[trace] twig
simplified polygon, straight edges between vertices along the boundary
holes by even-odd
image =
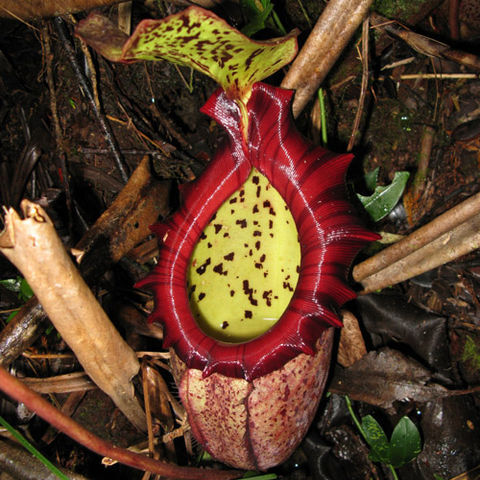
[[[361,282],[364,288],[363,293],[369,293],[395,284],[421,274],[439,266],[449,262],[476,249],[480,248],[480,212],[476,215],[417,250],[376,273],[365,278]]]
[[[417,167],[411,188],[411,192],[410,194],[413,202],[418,202],[422,194],[427,176],[429,163],[435,135],[435,129],[428,125],[424,127],[421,142],[421,146],[418,160]]]
[[[472,73],[421,73],[417,74],[404,74],[400,75],[400,80],[421,79],[450,79],[454,80],[461,79],[476,79],[480,78],[480,74]]]
[[[353,271],[353,278],[358,282],[362,282],[368,277],[382,270],[414,252],[448,232],[461,224],[466,223],[480,212],[480,192],[444,213],[428,224],[420,228],[405,238],[356,266]]]
[[[143,455],[115,446],[91,433],[71,418],[58,411],[44,399],[9,374],[2,368],[0,368],[0,389],[13,399],[23,402],[29,409],[35,412],[55,428],[63,432],[82,445],[100,455],[111,458],[131,467],[156,473],[177,479],[194,480],[203,480],[207,478],[213,480],[227,480],[241,477],[241,472],[183,467],[155,460]]]
[[[73,69],[80,83],[82,89],[87,98],[90,103],[103,131],[106,142],[110,147],[118,170],[123,181],[127,183],[128,179],[127,167],[120,155],[116,141],[110,126],[109,126],[104,117],[98,109],[90,87],[87,80],[81,70],[76,59],[74,50],[67,36],[66,30],[63,21],[60,17],[55,17],[55,23],[57,30]]]
[[[87,282],[92,282],[106,271],[114,263],[120,258],[127,254],[134,244],[144,239],[151,233],[148,227],[157,220],[159,216],[165,216],[169,210],[169,191],[168,182],[159,182],[153,178],[149,169],[148,159],[144,159],[133,173],[127,184],[117,197],[115,201],[96,223],[84,236],[76,246],[85,257],[80,265],[80,272]],[[0,365],[7,366],[33,343],[42,330],[46,314],[34,296],[23,306],[15,317],[0,333]],[[0,248],[2,245],[2,239],[0,235]]]
[[[23,383],[38,393],[44,394],[59,393],[81,392],[94,389],[96,388],[95,384],[89,379],[86,373],[82,372],[75,372],[73,373],[65,374],[47,378],[26,377],[21,379]]]
[[[135,353],[126,343],[112,324],[73,264],[56,233],[52,223],[43,209],[34,203],[24,200],[21,205],[25,217],[23,221],[12,208],[7,211],[5,217],[5,229],[0,236],[0,250],[23,274],[61,336],[74,352],[79,361],[92,380],[108,395],[131,422],[142,431],[145,427],[145,417],[135,397],[131,379],[139,372],[139,365]]]
[[[361,57],[362,65],[362,73],[361,90],[357,109],[350,139],[348,144],[347,151],[350,152],[355,144],[355,140],[359,127],[364,107],[367,89],[368,86],[369,70],[369,20],[368,17],[363,21],[362,30],[362,53]]]
[[[59,2],[23,0],[2,0],[0,7],[0,17],[12,17],[17,20],[23,21],[25,19],[37,19],[41,17],[49,17],[57,15],[61,15],[78,12],[116,3],[120,0],[63,0]],[[32,26],[30,28],[36,28]]]
[[[310,99],[316,92],[318,88],[366,15],[371,5],[373,0],[330,0],[324,10],[301,51],[291,66],[281,85],[282,87],[296,90],[295,98],[293,104],[293,116],[298,116]]]
[[[450,36],[454,41],[458,41],[460,37],[459,32],[459,0],[449,0],[448,5],[448,21],[450,32]]]
[[[25,303],[16,315],[0,333],[0,366],[8,367],[14,360],[22,354],[22,352],[33,344],[43,330],[46,324],[46,320],[44,312],[37,299],[33,297],[26,303]]]
[[[393,23],[384,24],[382,28],[390,34],[403,40],[412,48],[418,52],[426,56],[444,59],[464,65],[480,71],[480,57],[476,55],[453,48],[449,45],[423,35],[414,32],[399,24]],[[385,18],[373,12],[371,16],[372,25],[379,26],[384,23]]]
[[[42,42],[44,47],[47,78],[47,83],[50,96],[50,107],[54,126],[57,148],[57,150],[64,152],[63,143],[63,137],[57,110],[57,101],[53,74],[52,63],[53,55],[51,51],[50,39],[47,26],[45,23],[42,29]]]

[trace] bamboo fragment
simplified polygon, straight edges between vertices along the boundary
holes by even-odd
[[[419,275],[458,258],[476,249],[480,248],[480,212],[476,215],[447,232],[415,251],[388,266],[382,270],[363,279],[361,283],[364,288],[362,294],[370,293]]]
[[[407,256],[473,217],[480,213],[480,192],[449,210],[439,216],[426,225],[421,227],[403,239],[356,266],[353,270],[353,277],[355,281],[360,282],[401,259]]]
[[[117,406],[135,426],[141,430],[145,430],[145,416],[135,396],[131,379],[139,372],[139,363],[134,352],[126,343],[112,324],[73,264],[45,211],[39,206],[27,200],[23,200],[21,206],[25,219],[21,219],[12,208],[5,213],[5,229],[0,236],[0,250],[23,274],[61,336],[71,348],[89,376],[114,402]]]
[[[294,61],[282,82],[281,87],[296,90],[292,108],[294,116],[298,116],[316,91],[367,14],[373,0],[330,0],[321,15],[301,51]]]

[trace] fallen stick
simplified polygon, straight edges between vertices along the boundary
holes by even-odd
[[[365,278],[373,275],[412,253],[463,223],[476,215],[480,212],[480,192],[444,213],[426,225],[418,229],[403,239],[366,260],[354,267],[353,272],[353,277],[355,281],[363,283]]]
[[[365,278],[361,282],[363,289],[362,294],[370,293],[419,275],[458,258],[476,249],[480,248],[480,212],[475,215],[412,253],[402,258],[383,269]]]
[[[302,49],[294,61],[282,82],[281,87],[296,90],[292,108],[295,118],[301,112],[308,102],[317,91],[321,83],[327,75],[334,64],[367,14],[373,0],[330,0],[321,15]]]
[[[151,234],[149,226],[157,221],[159,216],[165,216],[169,210],[170,182],[157,180],[151,175],[149,158],[145,156],[115,200],[77,244],[73,252],[80,263],[79,271],[89,284],[93,282],[115,263],[130,251],[132,247]],[[46,315],[36,298],[32,298],[20,310],[14,318],[0,333],[0,365],[7,366],[12,362],[27,348],[31,345],[40,332]]]
[[[0,235],[0,251],[21,271],[61,336],[70,347],[89,376],[114,402],[117,406],[135,426],[141,430],[145,430],[145,416],[135,396],[131,379],[139,372],[139,363],[134,352],[123,339],[110,321],[72,262],[45,211],[39,206],[24,199],[21,204],[25,219],[21,219],[12,208],[5,213],[5,229]]]
[[[10,397],[25,404],[31,410],[48,422],[53,427],[65,433],[71,438],[82,445],[98,454],[112,459],[131,467],[177,479],[194,480],[228,480],[242,477],[242,472],[221,470],[205,469],[190,467],[183,467],[153,459],[145,455],[140,454],[116,446],[98,437],[86,429],[71,418],[59,411],[46,400],[19,381],[0,367],[0,389]]]

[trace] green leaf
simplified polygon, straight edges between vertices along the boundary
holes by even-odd
[[[398,468],[413,460],[421,451],[421,441],[420,434],[416,426],[408,417],[404,416],[400,420],[396,426],[392,434],[390,444],[390,463],[394,468]]]
[[[0,280],[0,284],[4,286],[8,290],[18,294],[18,298],[23,302],[25,302],[32,297],[34,293],[29,285],[25,279],[19,276],[18,277],[9,279]]]
[[[7,324],[18,314],[19,310],[15,310],[10,313],[5,321]]]
[[[2,285],[8,290],[12,292],[19,293],[20,291],[20,286],[22,278],[20,277],[15,277],[17,278],[12,278],[8,279],[0,280],[0,284]]]
[[[374,193],[370,196],[364,196],[358,193],[357,196],[363,205],[365,209],[370,215],[374,221],[379,221],[390,213],[400,199],[402,195],[409,177],[409,172],[403,171],[405,172],[396,172],[393,180],[391,184],[386,186],[376,186]]]
[[[241,3],[242,10],[246,12],[247,17],[249,20],[247,24],[241,29],[242,33],[249,37],[260,31],[264,29],[266,25],[265,24],[269,16],[273,9],[273,5],[270,1],[262,2],[262,9],[257,4],[255,0],[243,0]],[[263,2],[265,4],[263,7]]]
[[[363,416],[361,425],[365,438],[371,449],[369,457],[373,462],[390,463],[390,446],[386,435],[384,431],[377,421],[370,415],[368,415],[364,417]]]
[[[63,480],[69,480],[69,478],[53,464],[40,452],[21,434],[15,429],[0,415],[0,425],[4,427],[23,447],[35,457],[39,460],[55,475],[59,478]]]
[[[378,177],[380,168],[378,167],[376,168],[370,172],[366,173],[364,176],[365,186],[366,184],[367,189],[373,192],[375,189],[377,185]]]
[[[19,297],[21,301],[25,302],[31,298],[34,294],[34,293],[27,281],[23,278],[22,278],[20,282]]]
[[[130,38],[126,41],[109,20],[96,14],[92,14],[86,19],[79,23],[76,29],[76,35],[111,60],[128,63],[143,60],[166,60],[173,63],[191,67],[215,79],[231,98],[246,102],[253,84],[273,74],[293,59],[297,52],[296,31],[282,38],[260,42],[252,40],[209,11],[193,6],[183,11],[160,20],[144,20],[139,24]]]

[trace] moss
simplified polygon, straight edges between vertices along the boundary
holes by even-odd
[[[466,362],[470,362],[473,368],[480,371],[480,349],[477,345],[472,337],[467,336],[464,346],[462,357],[462,361]]]
[[[416,14],[422,6],[423,2],[418,0],[375,0],[372,7],[374,11],[386,17],[402,20],[406,19]]]

